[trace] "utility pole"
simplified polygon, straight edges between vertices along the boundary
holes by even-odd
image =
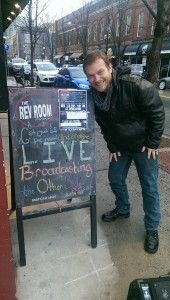
[[[30,52],[31,58],[30,56],[31,60],[31,76],[30,80],[31,86],[34,86],[33,70],[33,38],[32,23],[32,0],[30,0],[29,7],[29,25],[30,41]]]

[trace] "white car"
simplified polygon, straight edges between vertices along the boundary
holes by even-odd
[[[34,79],[37,84],[41,86],[46,84],[50,85],[49,84],[53,85],[54,84],[54,80],[58,72],[58,68],[56,68],[54,64],[49,62],[34,62],[33,66],[34,70],[33,72],[34,74]]]
[[[144,66],[141,64],[131,64],[130,68],[131,66],[131,74],[136,75],[138,75],[143,76],[144,72]]]

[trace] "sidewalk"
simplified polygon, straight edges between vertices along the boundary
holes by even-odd
[[[169,204],[170,192],[169,188],[170,184],[170,178],[169,167],[167,171],[162,167],[169,165],[170,160],[166,161],[169,156],[170,148],[161,148],[160,157],[160,168],[159,172],[160,178],[159,183],[160,189],[162,216],[162,221],[160,229],[160,247],[158,252],[154,255],[150,255],[144,252],[143,247],[144,233],[141,191],[134,166],[131,167],[128,178],[129,192],[132,206],[130,219],[119,220],[114,223],[108,224],[103,223],[100,218],[101,214],[107,210],[112,208],[113,198],[107,179],[108,159],[108,153],[104,142],[97,127],[96,133],[97,187],[97,210],[98,232],[98,245],[96,249],[92,249],[90,245],[90,218],[89,209],[85,209],[43,217],[28,220],[24,221],[25,243],[27,264],[24,268],[19,266],[19,255],[17,235],[16,222],[14,214],[11,219],[11,226],[13,241],[13,251],[14,257],[17,267],[17,300],[24,300],[125,300],[127,295],[129,285],[132,280],[136,278],[141,278],[154,277],[166,274],[170,271],[170,262],[169,258],[170,248],[169,230],[170,226],[170,209]],[[10,206],[10,190],[9,167],[7,114],[1,114],[1,121],[7,176],[7,185],[9,204]]]

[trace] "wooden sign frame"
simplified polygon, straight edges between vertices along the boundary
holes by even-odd
[[[26,261],[23,220],[88,207],[90,208],[91,231],[91,245],[94,249],[97,245],[96,197],[95,174],[94,121],[93,105],[91,101],[87,100],[87,91],[47,89],[21,89],[21,88],[11,93],[10,102],[10,142],[11,170],[15,170],[11,174],[12,202],[13,209],[16,204],[16,212],[20,259],[20,266],[26,265]],[[67,205],[40,210],[36,210],[29,212],[23,212],[23,207],[31,205],[51,202],[64,199],[67,200]],[[73,204],[72,198],[80,198],[83,196],[89,196],[89,200]],[[62,188],[58,193],[56,186],[56,180]],[[36,174],[34,178],[31,174]],[[76,180],[76,184],[72,185]],[[58,164],[56,167],[56,160]]]

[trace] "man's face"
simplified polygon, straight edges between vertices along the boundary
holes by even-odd
[[[97,59],[95,62],[90,65],[87,65],[86,68],[85,67],[87,77],[91,84],[94,89],[100,92],[103,92],[107,90],[110,84],[112,77],[112,67],[111,65],[108,67],[103,60],[104,59]]]

